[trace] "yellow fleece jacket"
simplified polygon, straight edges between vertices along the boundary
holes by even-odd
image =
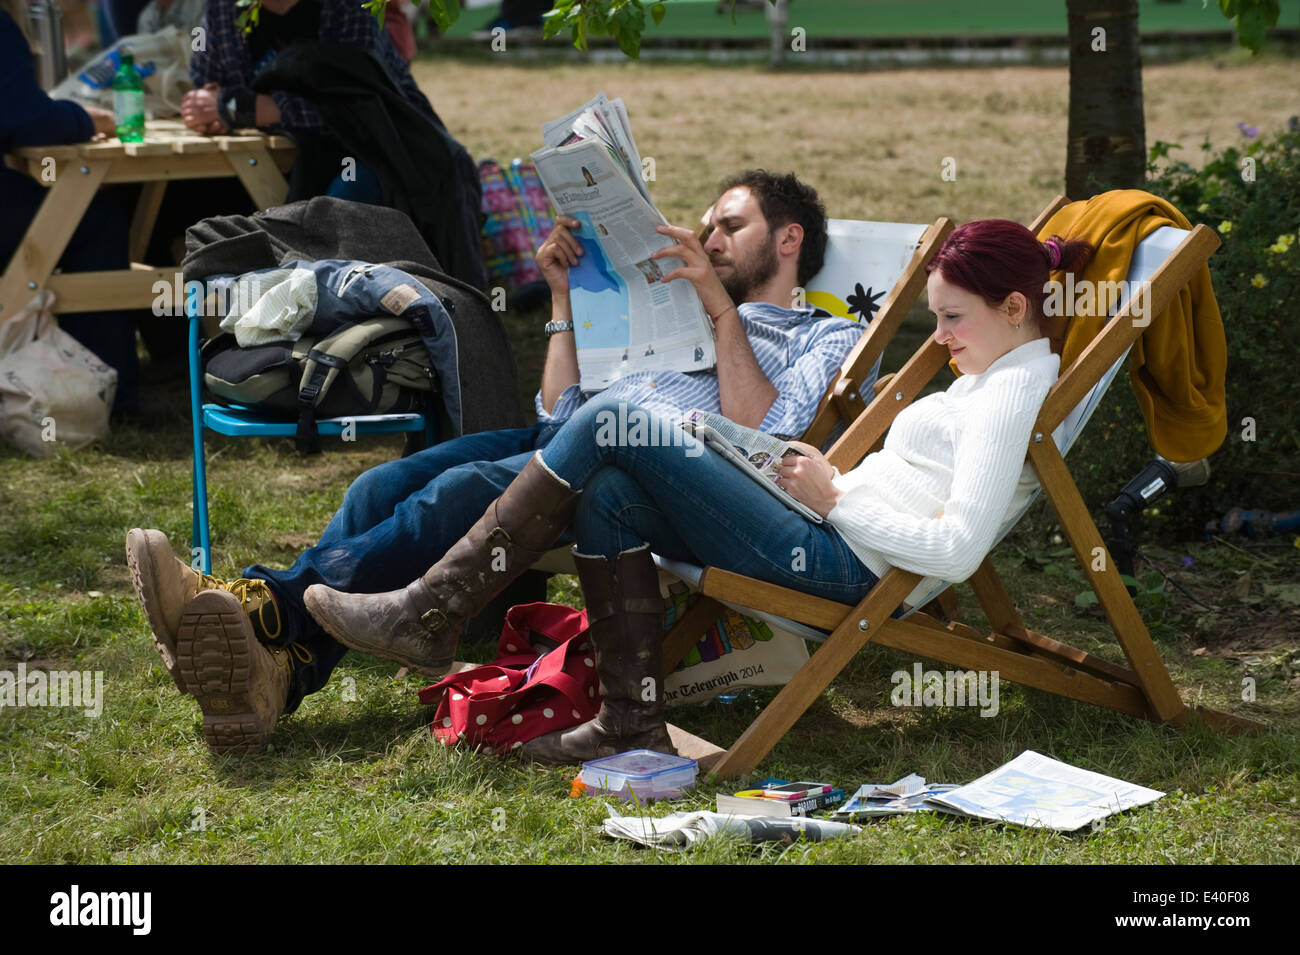
[[[1129,360],[1130,380],[1146,422],[1150,443],[1156,452],[1172,461],[1192,461],[1210,455],[1223,443],[1227,431],[1225,385],[1227,355],[1223,322],[1214,296],[1208,266],[1203,266],[1163,312],[1155,316],[1133,347]],[[1053,215],[1039,234],[1040,240],[1055,235],[1088,241],[1095,251],[1092,261],[1077,278],[1095,282],[1125,280],[1132,253],[1141,240],[1160,227],[1192,228],[1186,218],[1167,201],[1141,190],[1115,190],[1068,205]],[[1075,315],[1069,323],[1061,357],[1062,373],[1078,357],[1108,320],[1106,315]]]

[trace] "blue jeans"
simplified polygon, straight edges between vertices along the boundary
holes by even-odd
[[[574,524],[579,552],[610,557],[646,542],[659,555],[717,567],[840,602],[857,603],[877,581],[831,525],[808,521],[739,472],[737,468],[687,435],[678,443],[671,422],[622,401],[596,399],[582,406],[541,454],[546,465],[573,488],[583,490]],[[628,428],[629,441],[609,441],[610,424],[622,404],[624,420],[635,425],[635,414],[647,415],[645,435],[673,435],[673,445],[634,443],[635,430]]]
[[[390,591],[420,576],[455,544],[522,470],[536,449],[546,446],[558,429],[555,425],[538,424],[528,428],[491,431],[462,436],[368,470],[351,484],[340,507],[314,547],[301,554],[290,569],[281,571],[257,565],[245,569],[244,576],[267,580],[275,593],[283,627],[271,644],[293,648],[294,679],[287,711],[294,709],[305,695],[320,689],[348,649],[323,631],[306,610],[303,597],[309,585],[320,583],[344,592],[370,593]]]

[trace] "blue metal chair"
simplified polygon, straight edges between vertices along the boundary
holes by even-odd
[[[189,342],[188,353],[191,399],[194,467],[193,475],[192,556],[199,559],[196,569],[211,574],[211,552],[206,469],[203,433],[205,428],[224,435],[238,437],[295,437],[298,422],[275,418],[265,413],[233,405],[203,403],[202,366],[200,354],[201,300],[198,295],[186,295],[186,314],[189,321]],[[339,436],[348,431],[353,434],[378,434],[407,433],[407,443],[404,455],[436,442],[436,422],[433,414],[404,413],[322,419],[317,421],[318,433],[323,436]]]

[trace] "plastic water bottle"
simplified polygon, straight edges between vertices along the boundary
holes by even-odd
[[[113,79],[113,94],[117,136],[121,142],[142,142],[144,138],[144,94],[141,79],[135,67],[133,55],[129,50],[123,49],[120,54],[121,64]]]

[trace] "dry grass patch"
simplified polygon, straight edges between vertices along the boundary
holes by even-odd
[[[772,73],[756,68],[661,64],[565,65],[547,67],[424,59],[414,64],[413,73],[451,130],[476,157],[492,156],[504,162],[540,146],[540,124],[602,90],[627,101],[641,155],[656,158],[657,179],[652,188],[657,203],[670,221],[694,221],[722,176],[750,165],[795,169],[820,189],[833,216],[915,222],[946,214],[960,221],[983,217],[1031,218],[1063,185],[1069,75],[1064,67]],[[1225,59],[1146,67],[1143,74],[1147,145],[1161,140],[1183,144],[1195,163],[1204,137],[1217,144],[1239,139],[1238,121],[1274,130],[1297,112],[1294,65],[1281,61],[1243,63]],[[957,159],[957,182],[941,182],[938,168],[945,155]]]

